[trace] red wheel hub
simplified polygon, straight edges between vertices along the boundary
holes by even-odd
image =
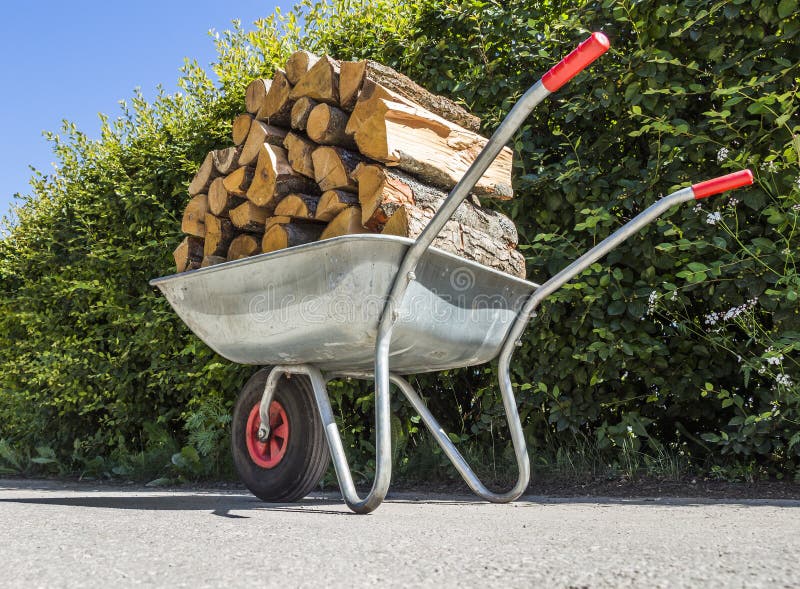
[[[269,410],[270,433],[265,443],[258,438],[258,431],[261,424],[260,409],[260,402],[254,405],[249,415],[246,431],[246,442],[249,454],[254,463],[263,468],[270,469],[278,465],[283,458],[287,450],[289,435],[289,422],[285,411],[281,404],[276,401],[272,401]]]

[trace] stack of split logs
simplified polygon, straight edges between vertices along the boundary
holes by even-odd
[[[379,233],[416,238],[487,141],[477,133],[480,120],[447,98],[433,95],[400,73],[373,61],[341,62],[299,50],[290,57],[284,70],[277,70],[272,80],[256,79],[246,88],[246,113],[235,118],[231,132],[234,146],[209,152],[189,186],[190,201],[183,216],[182,231],[188,235],[173,253],[178,272],[238,259],[332,237],[358,233]],[[460,206],[433,246],[517,276],[525,276],[524,259],[516,249],[518,239],[515,225],[505,216],[480,206],[479,198],[511,199],[512,152],[506,147],[474,188],[473,195]]]

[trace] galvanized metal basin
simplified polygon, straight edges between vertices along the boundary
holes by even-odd
[[[340,237],[152,280],[188,327],[217,353],[231,361],[244,364],[312,364],[325,371],[371,371],[373,363],[378,322],[399,265],[413,240],[398,237],[367,234]],[[509,329],[526,299],[537,285],[435,249],[428,250],[416,270],[416,277],[405,295],[393,334],[390,356],[391,370],[398,373],[418,373],[479,364],[495,359]]]

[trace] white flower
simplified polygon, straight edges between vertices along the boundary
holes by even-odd
[[[779,356],[775,356],[766,358],[766,362],[769,364],[774,365],[779,365],[782,363],[783,357],[782,355],[777,355]]]
[[[721,214],[718,212],[714,212],[709,214],[708,214],[706,219],[706,223],[711,225],[715,225],[722,220]]]
[[[729,150],[727,148],[723,147],[718,151],[717,155],[717,159],[718,163],[721,163],[728,159],[729,154]]]
[[[761,165],[761,169],[770,172],[775,172],[777,169],[776,165],[774,160],[772,160],[768,162],[763,162]]]
[[[738,199],[731,197],[728,203],[730,207],[734,208],[738,205],[740,201]]]
[[[800,212],[800,203],[796,204],[795,203],[792,207],[792,211],[793,210],[797,212]]]
[[[648,298],[648,306],[647,315],[652,315],[655,309],[656,302],[658,297],[657,293],[654,289],[650,294]]]
[[[783,386],[788,387],[792,386],[792,382],[789,376],[784,374],[777,375],[775,380],[777,384]]]

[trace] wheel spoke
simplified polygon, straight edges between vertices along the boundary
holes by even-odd
[[[272,430],[272,435],[282,440],[286,440],[288,433],[288,426],[286,423],[282,423],[273,429]]]

